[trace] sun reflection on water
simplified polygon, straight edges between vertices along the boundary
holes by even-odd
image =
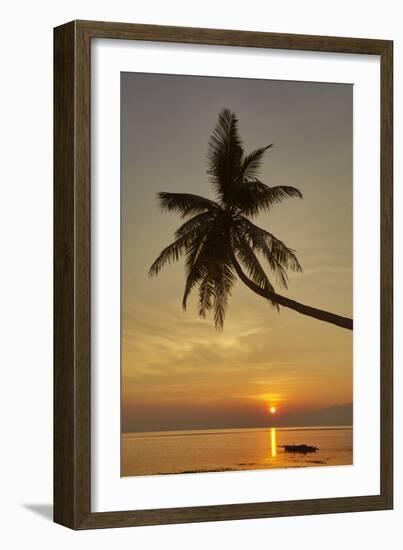
[[[277,456],[277,443],[276,432],[276,428],[271,428],[270,432],[271,450],[271,455],[273,458]]]

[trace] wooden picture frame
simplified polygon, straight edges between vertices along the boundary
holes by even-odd
[[[83,21],[73,21],[54,29],[54,357],[54,521],[73,529],[85,529],[286,516],[392,509],[393,500],[392,323],[392,265],[393,91],[393,45],[391,41],[354,38],[344,38],[193,28]],[[380,56],[381,64],[381,321],[381,452],[380,491],[378,495],[286,501],[127,511],[91,512],[91,428],[90,359],[91,355],[90,226],[91,217],[90,172],[90,123],[91,41],[95,38],[102,38],[280,49],[363,54]]]

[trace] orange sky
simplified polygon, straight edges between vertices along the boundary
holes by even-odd
[[[294,185],[304,193],[304,200],[288,199],[255,220],[257,224],[268,229],[296,252],[305,273],[291,275],[287,295],[304,303],[352,317],[352,86],[228,79],[122,74],[122,426],[124,431],[150,431],[218,427],[248,427],[272,424],[282,425],[343,424],[351,421],[352,385],[352,332],[282,309],[279,313],[238,281],[232,295],[223,332],[217,332],[211,319],[198,318],[195,300],[191,300],[186,313],[181,308],[184,280],[183,262],[169,267],[156,278],[149,279],[146,272],[161,249],[172,241],[173,232],[180,222],[178,215],[160,213],[155,196],[157,191],[190,192],[213,197],[205,174],[207,142],[220,109],[227,104],[237,113],[246,151],[274,142],[263,166],[261,180],[270,185]],[[275,418],[267,413],[273,403],[278,408]]]

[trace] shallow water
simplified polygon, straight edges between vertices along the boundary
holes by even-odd
[[[122,435],[122,476],[140,476],[158,474],[245,470],[335,465],[347,465],[353,463],[353,431],[351,426],[327,427],[226,429],[185,431],[126,433]],[[319,447],[317,452],[305,454],[285,452],[281,445],[304,444]]]

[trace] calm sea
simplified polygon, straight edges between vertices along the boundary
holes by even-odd
[[[156,474],[185,473],[246,470],[334,465],[347,465],[353,463],[353,431],[351,426],[332,426],[328,427],[226,429],[183,431],[128,433],[122,434],[122,476],[140,476]],[[306,454],[285,452],[281,445],[304,444],[320,448],[317,452]]]

